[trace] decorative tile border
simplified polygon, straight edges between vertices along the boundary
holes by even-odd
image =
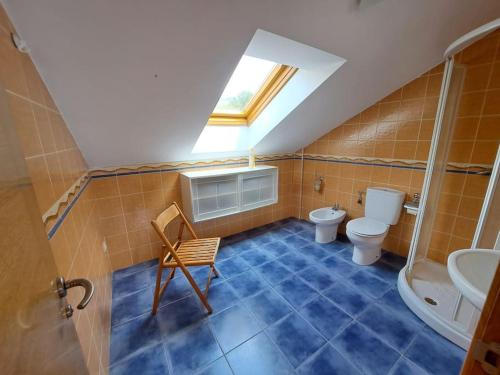
[[[87,174],[80,177],[75,183],[42,217],[45,224],[51,219],[55,219],[55,223],[48,232],[49,240],[53,237],[73,206],[90,183],[92,179],[139,174],[171,172],[193,169],[242,166],[248,163],[247,157],[200,161],[188,161],[152,164],[147,164],[94,169]],[[344,164],[384,167],[425,171],[427,163],[421,160],[391,159],[364,157],[351,157],[330,155],[291,153],[265,155],[256,157],[256,163],[290,160],[305,160]],[[456,163],[448,163],[446,172],[453,173],[483,175],[490,176],[492,165]],[[60,213],[61,207],[66,206],[64,210]]]
[[[304,160],[318,161],[345,164],[394,168],[404,169],[419,170],[425,171],[427,165],[426,161],[419,160],[401,159],[376,158],[370,157],[353,157],[329,155],[317,154],[305,154],[303,155]],[[448,163],[447,165],[446,172],[452,173],[471,174],[483,175],[490,176],[493,165],[483,164],[456,163]],[[296,154],[299,159],[301,159],[302,155],[300,154]]]
[[[72,197],[76,195],[81,187],[91,178],[86,172],[85,174],[81,176],[77,180],[52,206],[42,215],[42,219],[45,225],[50,219],[56,218],[61,207],[68,204]]]
[[[57,219],[54,224],[50,229],[48,232],[48,239],[50,240],[54,236],[58,229],[62,224],[64,220],[69,213],[72,208],[76,203],[81,195],[85,190],[88,186],[90,184],[91,178],[87,178],[85,182],[83,186],[82,186],[69,204],[63,211],[61,215]]]
[[[42,217],[44,224],[47,224],[51,219],[55,219],[54,225],[49,229],[48,234],[49,241],[53,237],[74,205],[93,179],[136,174],[142,174],[180,171],[190,169],[238,166],[244,165],[248,163],[248,158],[244,158],[203,161],[193,161],[143,165],[133,166],[123,166],[112,168],[95,169],[80,177]],[[291,154],[268,155],[256,157],[256,162],[260,163],[274,161],[292,160],[295,159],[295,154]],[[66,206],[62,212],[61,207]]]
[[[229,158],[216,160],[194,161],[187,161],[163,163],[151,164],[144,164],[125,166],[114,167],[94,169],[88,173],[94,178],[106,177],[123,175],[149,173],[177,171],[198,168],[211,168],[221,166],[228,166],[243,165],[248,163],[248,157],[240,157],[238,158]],[[296,158],[296,153],[286,153],[282,154],[265,155],[256,157],[256,162],[264,162],[286,160],[292,160]]]

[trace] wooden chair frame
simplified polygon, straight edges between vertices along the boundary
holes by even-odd
[[[153,227],[160,237],[163,244],[159,259],[152,313],[154,316],[156,314],[161,296],[174,276],[177,268],[180,268],[210,315],[213,312],[207,298],[209,288],[213,274],[217,278],[219,275],[214,265],[220,241],[220,238],[199,239],[195,232],[176,202],[173,202],[170,206],[159,215],[156,219],[151,221]],[[188,269],[187,266],[210,266],[205,292],[201,291]],[[172,244],[165,235],[165,228],[180,215],[181,221],[176,242]],[[162,273],[165,268],[171,269],[166,281],[162,287],[161,285]],[[182,241],[184,227],[187,228],[193,239],[188,241]],[[182,256],[178,252],[184,244],[188,244],[189,254]]]

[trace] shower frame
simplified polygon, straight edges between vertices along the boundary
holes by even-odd
[[[451,44],[446,50],[444,56],[445,64],[436,117],[425,175],[422,189],[420,205],[418,210],[406,265],[400,272],[398,279],[398,289],[402,298],[409,308],[429,326],[453,342],[465,349],[470,345],[471,334],[455,326],[452,320],[448,321],[431,308],[420,298],[412,287],[412,279],[414,275],[414,268],[417,261],[418,250],[422,240],[422,229],[428,202],[431,185],[436,167],[436,158],[443,134],[443,121],[447,107],[453,75],[456,68],[454,57],[460,51],[486,35],[500,28],[500,17],[466,34]],[[486,194],[484,204],[474,237],[473,244],[477,244],[482,231],[489,205],[488,201],[495,189],[500,167],[500,149],[499,149]],[[453,308],[453,318],[457,315],[463,299],[460,292]],[[475,320],[479,317],[479,310],[472,316],[471,320]],[[425,249],[424,260],[427,255],[428,247],[428,242]],[[441,183],[442,177],[438,176],[438,182]],[[443,147],[449,147],[449,140],[445,139],[448,144]],[[444,149],[445,156],[448,150]],[[475,321],[470,324],[475,326]],[[449,131],[449,128],[444,131]]]

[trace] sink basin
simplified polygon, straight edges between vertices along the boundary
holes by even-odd
[[[488,249],[464,249],[452,252],[448,258],[447,266],[450,277],[455,285],[463,295],[466,298],[476,307],[481,310],[483,307],[500,259],[500,251]]]

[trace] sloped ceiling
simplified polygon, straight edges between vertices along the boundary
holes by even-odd
[[[192,149],[208,117],[240,57],[258,28],[307,44],[347,59],[347,63],[300,105],[256,147],[258,154],[295,151],[441,61],[444,50],[456,38],[476,27],[500,16],[500,0],[392,0],[364,1],[360,8],[358,0],[143,0],[2,0],[19,33],[28,43],[33,58],[72,131],[90,167],[193,159]]]

